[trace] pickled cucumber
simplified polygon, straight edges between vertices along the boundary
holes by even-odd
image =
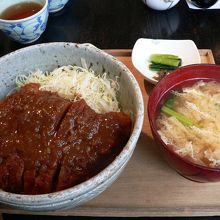
[[[170,54],[152,54],[149,59],[150,61],[149,69],[156,71],[163,70],[173,70],[177,68],[182,65],[181,64],[182,60],[178,56]]]

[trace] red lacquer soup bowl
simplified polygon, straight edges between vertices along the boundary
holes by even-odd
[[[153,136],[168,164],[173,168],[180,174],[185,177],[191,180],[201,182],[213,182],[220,181],[220,169],[203,166],[194,163],[182,157],[173,151],[172,148],[166,145],[159,135],[156,120],[159,114],[162,104],[166,101],[170,94],[172,90],[181,90],[181,88],[192,85],[196,82],[202,80],[205,82],[211,81],[215,81],[220,82],[220,65],[199,64],[197,65],[191,65],[179,68],[166,76],[155,86],[149,98],[148,107],[148,113],[149,121],[151,129]]]

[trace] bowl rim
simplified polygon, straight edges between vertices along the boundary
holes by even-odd
[[[187,159],[182,157],[174,151],[168,146],[173,146],[171,145],[167,145],[162,139],[158,132],[155,119],[152,119],[153,112],[151,111],[150,110],[149,106],[153,104],[153,102],[152,98],[154,94],[161,85],[165,81],[169,78],[170,78],[178,72],[181,72],[187,70],[191,68],[214,68],[212,67],[219,68],[219,72],[220,70],[220,65],[214,64],[192,64],[190,65],[184,66],[177,69],[173,71],[160,80],[153,89],[152,93],[149,97],[148,108],[148,113],[149,121],[152,131],[158,142],[160,142],[160,145],[167,150],[167,151],[178,159],[191,166],[196,167],[200,169],[209,171],[214,172],[220,172],[220,168],[214,168],[202,165],[197,164]],[[174,87],[170,87],[161,95],[156,105],[156,109],[159,106],[161,101],[165,94],[169,93],[172,89]],[[178,84],[173,85],[178,87],[183,81],[179,81]],[[201,80],[201,78],[193,78],[193,77],[190,79]],[[211,79],[211,76],[210,78],[206,77],[203,78],[206,79]],[[219,77],[219,81],[220,83],[220,79]]]
[[[108,179],[111,175],[111,170],[116,166],[121,167],[124,161],[134,149],[142,129],[144,118],[144,105],[142,93],[138,83],[134,76],[125,64],[124,64],[116,58],[102,50],[98,48],[92,44],[88,43],[81,43],[83,44],[68,42],[54,42],[48,43],[37,44],[20,49],[0,57],[1,62],[21,53],[43,48],[54,46],[60,47],[64,47],[70,49],[74,47],[82,49],[86,49],[92,54],[100,54],[105,57],[105,59],[111,61],[122,70],[123,73],[126,73],[136,92],[134,95],[137,102],[136,111],[136,118],[131,135],[127,143],[123,149],[117,157],[110,164],[97,174],[89,179],[75,186],[59,191],[45,194],[33,195],[20,194],[12,193],[0,190],[0,201],[1,201],[7,204],[13,204],[17,205],[19,203],[23,205],[29,205],[37,207],[38,205],[47,204],[51,204],[51,199],[62,198],[62,200],[66,200],[72,198],[72,197],[76,198],[82,194],[82,190],[84,194],[89,191],[93,188],[94,183],[99,184],[97,185],[104,183],[103,179]],[[83,191],[84,188],[87,191]],[[13,200],[10,198],[13,197]],[[104,177],[107,176],[108,178]]]

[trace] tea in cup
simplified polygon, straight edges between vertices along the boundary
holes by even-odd
[[[37,40],[41,35],[44,31],[46,27],[49,13],[48,8],[48,0],[27,0],[29,1],[21,0],[0,0],[0,29],[11,39],[20,43],[25,44],[33,42]]]

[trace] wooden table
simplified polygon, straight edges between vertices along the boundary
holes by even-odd
[[[131,62],[131,50],[107,50],[107,52],[115,56],[123,62],[132,72],[136,78],[141,88],[144,99],[145,107],[145,117],[142,132],[133,155],[125,169],[119,178],[104,192],[99,196],[84,205],[68,210],[60,210],[55,212],[39,213],[27,212],[0,205],[0,213],[36,214],[41,215],[56,215],[65,216],[69,215],[78,216],[120,216],[129,217],[152,216],[207,216],[220,215],[220,183],[198,183],[190,181],[184,178],[171,169],[163,159],[152,137],[146,112],[147,108],[148,97],[153,86],[145,80],[133,66]],[[203,63],[214,63],[214,61],[211,50],[200,50],[200,55]]]

